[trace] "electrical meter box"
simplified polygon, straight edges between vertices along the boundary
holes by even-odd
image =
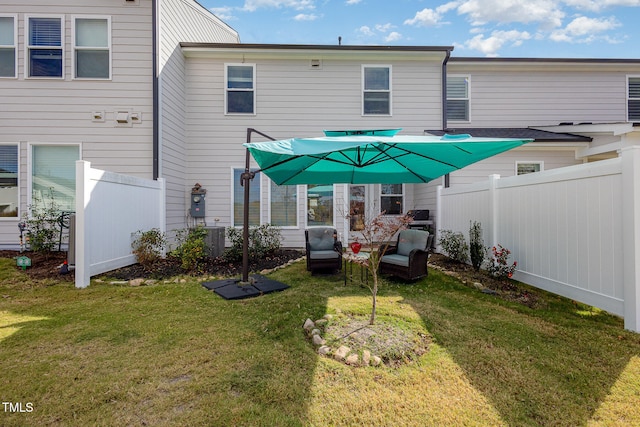
[[[200,184],[196,184],[192,189],[191,194],[191,206],[190,211],[191,217],[196,218],[205,218],[205,201],[206,189],[201,188]]]

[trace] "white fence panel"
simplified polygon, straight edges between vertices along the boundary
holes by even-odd
[[[469,221],[482,222],[486,246],[500,244],[512,251],[512,259],[518,261],[518,270],[514,277],[523,282],[603,309],[625,317],[625,328],[640,330],[640,275],[635,260],[640,257],[640,186],[635,183],[632,174],[640,175],[640,146],[623,150],[620,158],[502,179],[493,176],[489,181],[462,188],[439,189],[439,228],[462,232],[468,239]]]
[[[157,228],[164,232],[165,216],[165,189],[163,180],[153,181],[91,168],[89,162],[77,161],[76,169],[76,287],[85,287],[89,285],[90,277],[113,269],[130,265],[136,262],[131,246],[132,236],[136,231]]]

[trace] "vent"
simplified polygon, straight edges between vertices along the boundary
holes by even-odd
[[[314,59],[310,60],[310,69],[322,69],[322,61],[319,59]]]

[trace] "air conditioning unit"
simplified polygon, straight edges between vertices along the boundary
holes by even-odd
[[[69,218],[69,232],[68,245],[67,260],[69,265],[75,265],[75,257],[76,253],[75,248],[76,226],[76,215],[72,214]]]
[[[205,244],[207,251],[208,256],[213,258],[221,256],[224,251],[225,247],[225,227],[204,227],[207,232],[205,239]]]

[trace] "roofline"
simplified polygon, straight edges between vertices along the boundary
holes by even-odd
[[[246,43],[205,43],[181,42],[180,47],[185,48],[231,49],[241,49],[270,50],[274,49],[281,50],[324,50],[347,51],[369,51],[416,52],[451,52],[455,48],[452,46],[410,46],[406,45],[400,46],[368,45],[317,45],[295,44],[268,44]]]
[[[630,64],[640,64],[640,59],[624,58],[544,58],[522,57],[512,57],[508,58],[502,57],[451,57],[449,62],[466,62],[489,63],[498,63],[502,62],[513,63],[582,63],[605,64],[617,64],[621,63]]]

